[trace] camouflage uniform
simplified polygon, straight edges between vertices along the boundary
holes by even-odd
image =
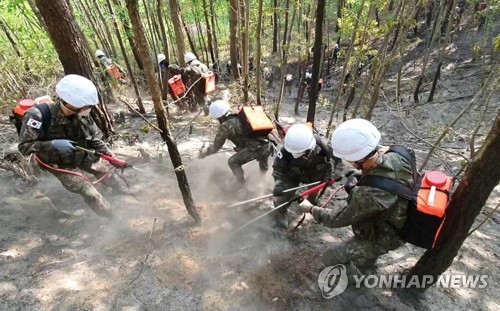
[[[273,177],[275,181],[275,188],[288,189],[296,187],[301,183],[306,184],[318,181],[324,181],[329,180],[332,176],[332,165],[331,160],[333,159],[336,166],[340,166],[342,162],[339,158],[334,157],[331,146],[323,139],[319,136],[315,135],[316,141],[316,147],[306,155],[296,159],[283,147],[276,157],[273,166]],[[288,192],[281,196],[274,196],[274,206],[278,206],[288,201],[294,196],[294,192]],[[279,208],[278,213],[286,214],[290,204]],[[315,197],[310,197],[311,201],[315,202]]]
[[[204,81],[198,81],[201,77],[203,73],[208,73],[208,67],[204,64],[200,62],[195,60],[183,70],[184,75],[183,76],[187,77],[188,81],[186,85],[187,88],[191,87],[195,83],[196,83],[190,91],[191,100],[193,101],[193,105],[191,106],[191,110],[196,110],[200,107],[205,107],[206,105],[205,85]]]
[[[323,261],[325,265],[330,266],[341,264],[346,265],[349,274],[359,274],[358,266],[371,266],[378,257],[401,246],[405,242],[397,235],[403,226],[406,219],[408,202],[394,194],[368,186],[354,188],[349,197],[347,206],[338,213],[333,213],[331,209],[325,209],[313,208],[312,214],[316,221],[328,227],[337,228],[351,225],[354,235],[352,239],[341,243],[327,250],[323,255]],[[367,173],[371,175],[377,175],[391,178],[408,185],[413,185],[413,180],[411,166],[406,160],[396,153],[388,153],[380,157],[378,165]]]
[[[238,182],[243,183],[245,180],[242,165],[243,165],[253,160],[258,160],[261,172],[266,172],[268,169],[268,159],[270,155],[270,144],[268,138],[256,138],[248,137],[244,134],[243,125],[236,114],[232,114],[227,117],[220,125],[213,144],[207,149],[206,154],[207,155],[213,154],[220,150],[226,141],[229,140],[235,144],[235,149],[236,153],[228,159],[228,165],[235,176]]]
[[[91,117],[65,116],[60,107],[62,101],[58,100],[53,104],[49,105],[51,113],[51,124],[48,129],[48,133],[43,133],[43,128],[37,129],[26,124],[31,119],[42,122],[42,115],[39,109],[33,108],[27,111],[24,117],[20,135],[18,148],[23,155],[28,155],[34,153],[45,163],[51,166],[80,173],[84,171],[92,174],[98,178],[102,177],[105,173],[101,171],[92,169],[92,164],[97,162],[100,158],[78,149],[70,153],[65,154],[59,153],[54,149],[52,143],[52,139],[66,139],[74,141],[81,147],[92,149],[104,154],[112,155],[106,145],[101,139],[101,133]],[[94,187],[94,186],[80,177],[71,174],[47,170],[59,179],[65,188],[71,192],[80,194],[95,213],[101,216],[111,217],[113,212],[109,204]],[[117,185],[118,181],[109,177],[106,182],[111,186]]]

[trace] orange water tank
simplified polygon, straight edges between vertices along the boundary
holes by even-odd
[[[181,75],[174,75],[173,77],[168,80],[168,84],[169,84],[175,96],[178,97],[183,94],[186,90],[181,78]]]
[[[444,173],[437,171],[433,171],[431,172],[425,173],[418,193],[417,204],[417,210],[423,213],[436,216],[442,218],[444,215],[449,199],[449,193],[453,185],[452,179]]]
[[[274,129],[274,126],[272,122],[269,118],[265,113],[262,106],[245,106],[241,108],[239,113],[240,117],[244,117],[247,121],[253,133],[268,133]]]
[[[111,65],[109,69],[110,76],[118,80],[121,80],[123,77],[118,67],[114,65]]]
[[[202,74],[202,77],[205,83],[205,94],[209,94],[215,91],[215,76],[213,72],[211,71]]]
[[[22,99],[24,100],[20,100],[14,109],[14,114],[16,114],[22,117],[26,112],[28,110],[36,105],[36,104],[33,100],[29,99]]]

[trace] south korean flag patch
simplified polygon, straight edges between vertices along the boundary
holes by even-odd
[[[40,129],[42,125],[42,122],[40,121],[35,120],[31,118],[27,121],[27,125],[31,127],[36,129]]]

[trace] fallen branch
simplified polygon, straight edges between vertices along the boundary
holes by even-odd
[[[152,127],[158,131],[158,132],[163,133],[163,132],[159,127],[155,125],[151,122],[144,116],[130,105],[130,104],[123,100],[124,99],[119,98],[120,101],[122,102],[136,114],[139,116],[147,123]]]

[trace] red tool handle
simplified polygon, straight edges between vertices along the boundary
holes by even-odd
[[[320,184],[305,191],[299,195],[301,197],[299,198],[305,199],[310,195],[311,195],[319,191],[336,183],[338,181],[334,179],[333,179],[328,182],[324,182]]]
[[[101,154],[100,157],[110,162],[111,163],[121,167],[126,167],[127,165],[127,163],[125,161],[118,159],[112,157],[104,154]]]

